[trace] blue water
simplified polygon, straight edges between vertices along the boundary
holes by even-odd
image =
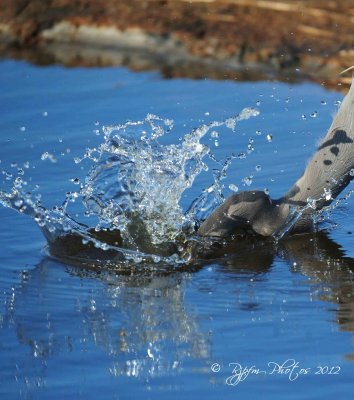
[[[114,399],[144,398],[148,399],[241,398],[297,399],[352,398],[354,363],[353,333],[354,329],[354,295],[353,197],[332,213],[327,224],[327,233],[287,241],[279,246],[257,245],[239,246],[222,258],[186,271],[140,272],[138,267],[130,275],[101,270],[97,271],[63,264],[48,256],[43,236],[32,219],[0,207],[1,229],[0,296],[0,398],[15,399],[109,398]],[[43,204],[49,208],[62,202],[66,192],[75,188],[70,179],[85,177],[88,167],[85,163],[75,164],[73,159],[83,154],[86,148],[98,145],[103,140],[94,131],[105,125],[141,120],[148,112],[176,121],[173,133],[164,137],[165,143],[178,143],[179,138],[204,122],[225,119],[238,113],[245,107],[259,107],[260,116],[239,123],[235,132],[222,133],[215,147],[214,138],[205,138],[216,156],[222,158],[233,152],[243,152],[253,137],[254,151],[244,159],[234,161],[225,180],[225,195],[230,193],[229,184],[235,184],[242,190],[248,189],[241,179],[252,176],[252,188],[268,188],[272,197],[281,196],[301,174],[319,139],[326,131],[342,95],[311,83],[294,85],[272,82],[193,81],[186,79],[162,80],[157,73],[134,73],[122,68],[88,69],[67,69],[57,66],[42,68],[15,61],[2,61],[0,65],[0,161],[0,169],[14,173],[26,163],[25,176],[31,186],[38,185]],[[191,189],[185,192],[182,202],[185,209],[210,181],[212,172],[208,171],[199,177]],[[235,363],[261,371],[250,374],[238,383]],[[293,359],[296,364],[292,371],[272,371],[276,362],[279,366]],[[0,189],[6,189],[10,183],[3,174]],[[40,158],[48,151],[56,162]]]

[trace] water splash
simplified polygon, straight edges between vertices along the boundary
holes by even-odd
[[[173,121],[150,114],[142,121],[130,121],[120,125],[102,127],[103,141],[98,147],[87,149],[83,157],[74,159],[76,164],[88,159],[92,165],[85,179],[73,178],[72,182],[77,185],[77,190],[68,192],[62,204],[48,210],[42,204],[39,196],[33,198],[33,193],[24,190],[27,182],[19,176],[14,180],[12,189],[8,192],[0,192],[0,201],[4,206],[12,208],[33,218],[42,230],[50,245],[56,244],[67,237],[75,237],[84,246],[89,245],[97,249],[119,255],[118,260],[131,260],[137,263],[144,261],[177,263],[185,261],[183,257],[183,245],[193,234],[198,224],[224,200],[222,182],[233,159],[245,157],[246,151],[237,155],[233,154],[224,160],[217,160],[207,145],[201,141],[208,134],[215,138],[216,129],[223,127],[234,132],[238,122],[258,115],[259,111],[252,108],[245,108],[241,113],[224,121],[215,121],[200,126],[184,136],[178,144],[163,145],[163,136],[170,134],[173,128]],[[214,169],[212,182],[190,206],[185,213],[182,208],[180,202],[183,193],[192,186],[197,176],[208,169],[207,160],[211,160],[219,166]],[[71,203],[81,204],[84,208],[83,216],[89,219],[88,225],[71,217],[69,210]],[[100,236],[99,232],[116,233],[116,239],[107,241]],[[43,158],[50,159],[48,152]]]
[[[317,210],[317,203],[321,203],[324,201],[328,202],[333,200],[331,190],[324,187],[322,195],[318,199],[308,198],[306,204],[302,206],[291,206],[287,219],[285,221],[273,235],[276,241],[281,239],[288,234],[300,219],[305,216],[305,218],[311,218],[313,222],[315,227],[324,222],[329,220],[333,211],[338,209],[340,205],[348,201],[354,191],[353,189],[349,190],[343,197],[338,198],[332,203]],[[306,216],[306,212],[311,209],[316,211],[309,216]]]
[[[30,191],[24,175],[30,164],[26,162],[21,169],[17,164],[12,164],[13,171],[2,171],[6,181],[13,183],[10,191],[0,191],[0,203],[33,218],[42,230],[49,244],[52,254],[63,257],[63,252],[67,260],[89,261],[94,257],[101,257],[104,262],[113,264],[118,262],[179,264],[189,261],[188,242],[196,240],[193,235],[203,220],[224,201],[223,191],[228,169],[234,159],[245,159],[253,146],[253,138],[248,139],[247,149],[219,161],[202,139],[208,136],[214,139],[220,137],[219,131],[221,127],[235,132],[238,122],[259,115],[258,109],[246,108],[239,115],[222,121],[215,121],[200,126],[184,136],[177,144],[163,144],[163,137],[172,133],[174,121],[149,114],[142,121],[129,121],[124,124],[102,127],[102,143],[97,147],[87,149],[83,157],[74,159],[77,165],[86,159],[91,165],[86,179],[72,178],[71,182],[76,186],[76,190],[67,192],[63,203],[48,210],[41,202],[41,195],[37,190]],[[332,201],[332,193],[325,188],[319,199],[309,199],[304,207],[292,207],[286,221],[273,235],[276,241],[285,236],[307,212],[310,208],[316,210],[316,203]],[[211,182],[184,212],[180,202],[183,194],[203,171],[207,171],[209,162],[216,164]],[[351,196],[352,190],[344,197],[314,214],[313,219],[316,224],[328,219],[331,212]],[[81,206],[83,211],[81,216],[73,218],[70,209],[74,203]],[[252,183],[253,176],[242,178],[243,185],[248,186]],[[42,155],[42,160],[52,160],[49,152]],[[234,183],[228,186],[235,193],[239,189]],[[273,136],[269,133],[266,140],[271,141]],[[258,171],[262,168],[258,165],[254,168]]]

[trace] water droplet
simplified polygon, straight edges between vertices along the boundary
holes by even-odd
[[[56,163],[57,161],[56,157],[48,152],[44,152],[41,156],[41,160],[43,161],[48,160],[53,163]]]
[[[93,124],[96,126],[99,126],[100,122],[99,124],[99,121],[97,121]]]
[[[75,184],[80,184],[80,179],[78,178],[72,178],[69,180]]]
[[[20,127],[20,131],[23,132],[27,131],[26,130],[26,128],[27,127],[24,126]]]
[[[306,120],[307,118],[305,114],[302,114],[301,118],[302,120]]]
[[[212,131],[210,135],[212,138],[219,138],[219,132],[215,131]]]
[[[261,135],[263,133],[259,130],[257,130],[256,133],[257,135]]]
[[[257,100],[259,101],[256,101],[256,105],[259,106],[261,105],[261,101]]]
[[[272,134],[267,134],[266,138],[268,142],[272,142],[273,138]]]
[[[321,102],[321,105],[327,105],[327,102],[325,100],[321,100],[320,104]]]
[[[324,188],[324,194],[326,201],[328,201],[332,199],[332,194],[330,189]]]
[[[256,169],[257,172],[261,171],[262,168],[261,165],[256,165],[255,169]]]
[[[11,180],[11,179],[13,175],[10,173],[6,171],[2,170],[2,174],[5,175],[5,179],[7,180]]]
[[[90,310],[92,311],[96,311],[96,303],[94,299],[91,299],[90,302]]]
[[[313,118],[316,118],[318,113],[316,112],[318,111],[314,111],[313,114],[312,112],[310,116]]]
[[[264,192],[266,195],[270,195],[268,194],[270,193],[268,188],[264,188]]]
[[[42,115],[45,117],[49,116],[48,115],[48,112],[46,111],[44,111]]]
[[[342,102],[339,100],[338,100],[334,102],[335,107],[336,106],[340,106]]]
[[[291,98],[286,98],[285,101],[287,103],[289,103],[290,99]]]
[[[161,257],[157,256],[158,255],[153,255],[152,258],[155,263],[159,263],[161,261]]]
[[[216,140],[214,142],[215,147],[218,147],[219,146],[219,142],[220,141]]]
[[[191,253],[187,253],[183,255],[183,258],[184,262],[190,262],[192,258],[192,254]]]
[[[209,116],[211,114],[209,112],[205,112],[205,114],[203,115]]]
[[[21,207],[20,207],[18,211],[21,213],[24,213],[26,211],[27,207],[24,205]]]
[[[238,192],[239,189],[237,185],[233,184],[230,184],[229,187],[230,190],[234,192]]]
[[[352,168],[349,173],[350,176],[354,176],[354,168]]]
[[[105,251],[109,250],[110,246],[106,243],[101,243],[100,248]]]
[[[310,207],[315,210],[316,208],[316,200],[311,198],[307,198],[307,202]]]
[[[253,176],[249,176],[242,179],[242,181],[243,181],[245,185],[249,186],[251,185],[253,180]]]
[[[14,202],[14,203],[16,207],[20,208],[23,204],[23,200],[19,199]]]
[[[16,168],[17,167],[17,163],[15,162],[13,162],[10,164],[11,168]]]
[[[236,122],[234,118],[230,118],[225,121],[225,126],[233,131],[234,131],[236,126]]]

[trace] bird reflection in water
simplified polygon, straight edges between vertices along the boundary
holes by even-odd
[[[5,293],[5,307],[1,320],[0,331],[12,327],[16,330],[18,343],[29,347],[34,358],[40,360],[43,375],[49,359],[63,352],[83,351],[89,344],[110,358],[109,373],[114,376],[132,376],[147,380],[152,377],[175,374],[179,372],[188,359],[199,360],[205,365],[210,365],[212,349],[212,326],[206,326],[210,323],[201,320],[196,309],[185,296],[194,274],[211,264],[217,267],[217,274],[226,274],[228,279],[237,281],[243,274],[271,279],[271,267],[277,256],[285,260],[292,272],[304,275],[309,278],[310,297],[334,304],[330,311],[342,331],[354,332],[354,284],[353,279],[354,259],[345,256],[339,245],[329,238],[326,231],[284,238],[277,244],[272,241],[247,240],[229,244],[214,252],[214,259],[173,270],[170,266],[163,271],[145,268],[130,270],[87,268],[66,265],[67,274],[63,274],[63,265],[50,258],[45,258],[35,269],[23,272],[20,284]],[[56,327],[60,324],[65,324],[57,332]],[[66,293],[67,285],[71,285],[71,290]],[[73,276],[80,280],[73,283]]]

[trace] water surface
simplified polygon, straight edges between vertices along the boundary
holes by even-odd
[[[0,272],[0,395],[5,399],[94,398],[230,398],[267,398],[280,399],[351,398],[353,367],[353,227],[353,197],[336,208],[326,223],[327,232],[302,238],[289,239],[278,246],[259,243],[236,244],[224,257],[182,271],[177,267],[158,272],[137,267],[132,273],[82,268],[64,264],[48,256],[43,236],[33,220],[10,209],[0,208],[2,253]],[[321,137],[326,131],[341,95],[310,83],[295,85],[273,82],[248,83],[181,80],[163,80],[156,73],[134,73],[122,68],[88,69],[66,69],[55,66],[41,68],[15,61],[3,61],[0,65],[1,75],[0,166],[3,171],[0,189],[7,190],[19,168],[25,170],[25,176],[31,189],[36,186],[42,202],[48,209],[63,202],[67,191],[75,190],[74,178],[84,179],[89,169],[87,161],[75,165],[74,158],[82,156],[86,148],[99,145],[103,138],[95,132],[103,126],[141,120],[149,113],[174,120],[174,130],[160,140],[167,144],[176,143],[194,128],[212,121],[222,121],[248,107],[258,107],[260,115],[238,124],[234,132],[225,129],[217,139],[208,134],[204,139],[218,159],[245,151],[246,157],[233,161],[223,182],[225,195],[231,193],[228,185],[236,185],[240,189],[268,189],[272,197],[281,196],[299,176]],[[184,192],[181,204],[185,210],[211,181],[213,164],[208,171],[199,175],[192,187]],[[236,386],[237,378],[229,379],[237,363],[248,368],[252,366],[267,373],[251,374]],[[293,359],[298,364],[293,373],[271,373],[274,366]],[[309,371],[300,376],[294,375],[302,368]],[[254,150],[247,152],[250,142]]]

